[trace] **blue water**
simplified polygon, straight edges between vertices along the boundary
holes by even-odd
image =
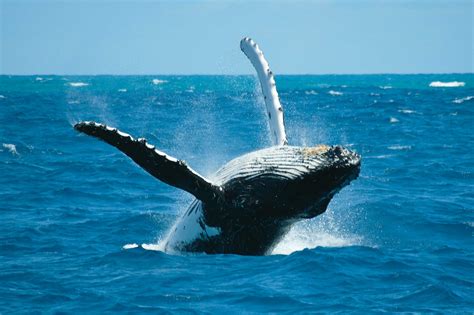
[[[251,76],[50,76],[0,77],[0,313],[21,312],[196,312],[334,312],[451,312],[472,313],[474,309],[474,131],[474,74],[450,75],[296,76],[278,76],[276,80],[284,110],[289,143],[297,145],[342,144],[355,150],[363,156],[361,176],[335,196],[326,213],[312,220],[298,224],[270,255],[258,257],[196,254],[169,255],[160,251],[160,242],[192,198],[185,193],[155,180],[113,147],[74,131],[71,125],[81,120],[95,120],[109,124],[133,135],[145,137],[163,151],[187,161],[193,168],[206,175],[237,155],[271,145],[257,79]],[[446,88],[428,86],[432,81],[465,82],[465,86]]]

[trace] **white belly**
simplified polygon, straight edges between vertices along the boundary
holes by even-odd
[[[217,228],[210,227],[205,224],[201,201],[198,200],[194,200],[182,217],[177,220],[177,221],[170,231],[170,232],[165,241],[164,251],[169,252],[178,251],[185,246],[192,243],[196,240],[209,240],[209,238],[220,234],[220,230]]]

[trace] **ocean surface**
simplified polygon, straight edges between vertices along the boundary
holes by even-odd
[[[188,254],[171,255],[161,251],[161,243],[171,227],[193,198],[186,193],[157,181],[112,146],[73,131],[73,124],[82,120],[92,120],[109,124],[137,137],[144,137],[158,148],[186,162],[204,175],[210,175],[227,161],[242,154],[271,145],[261,92],[256,77],[249,76],[0,76],[0,313],[62,312],[73,313],[130,313],[153,312],[186,313],[333,312],[405,312],[474,313],[474,74],[446,75],[369,75],[277,76],[276,81],[284,111],[288,140],[293,145],[342,144],[362,154],[361,176],[335,196],[326,213],[314,219],[298,223],[269,256],[258,256]]]

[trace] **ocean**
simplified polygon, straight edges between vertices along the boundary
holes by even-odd
[[[271,145],[262,96],[257,78],[249,76],[0,76],[0,313],[224,313],[258,313],[395,312],[474,313],[474,74],[435,75],[332,75],[276,76],[276,82],[284,110],[287,138],[292,145],[341,144],[362,155],[361,176],[336,195],[324,215],[296,224],[269,256],[212,255],[197,253],[166,254],[161,245],[171,227],[193,199],[189,194],[161,183],[137,166],[118,150],[96,139],[79,134],[72,125],[82,120],[103,122],[138,137],[144,137],[162,151],[181,159],[203,175],[210,175],[226,162],[239,155]]]

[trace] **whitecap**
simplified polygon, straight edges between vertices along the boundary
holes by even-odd
[[[474,99],[474,96],[468,96],[466,97],[453,100],[453,103],[460,104],[464,102],[469,101]]]
[[[389,146],[388,149],[393,150],[411,150],[412,147],[408,145],[395,145],[393,146]]]
[[[387,155],[382,155],[368,156],[363,157],[366,159],[384,159],[393,157],[392,153]]]
[[[35,80],[37,81],[41,81],[44,79],[41,77],[36,77]]]
[[[334,96],[339,96],[344,94],[341,92],[336,91],[332,90],[331,90],[327,93]]]
[[[123,249],[128,250],[126,249],[131,249],[139,247],[139,245],[135,243],[131,243],[133,244],[127,244],[122,247]]]
[[[411,114],[416,113],[416,111],[408,109],[402,109],[398,110],[398,112],[407,114]]]
[[[399,121],[399,120],[393,117],[390,118],[390,123],[398,123]]]
[[[385,89],[383,90],[388,89],[392,89],[392,86],[379,86],[380,89]]]
[[[88,83],[80,82],[69,82],[68,84],[73,87],[82,87],[90,85]]]
[[[127,89],[118,89],[118,92],[127,92]]]
[[[169,81],[157,79],[153,79],[152,82],[154,85],[157,85],[161,84],[166,83]]]
[[[465,82],[456,81],[448,82],[434,81],[429,84],[430,87],[461,87],[465,86]]]
[[[68,101],[68,104],[79,104],[80,102],[76,100],[71,100],[73,101]]]
[[[19,155],[18,151],[16,150],[16,146],[13,144],[4,143],[2,144],[3,148],[7,149],[11,154],[15,155]]]
[[[316,91],[312,90],[308,91],[305,91],[305,94],[308,95],[318,95],[318,93]]]

